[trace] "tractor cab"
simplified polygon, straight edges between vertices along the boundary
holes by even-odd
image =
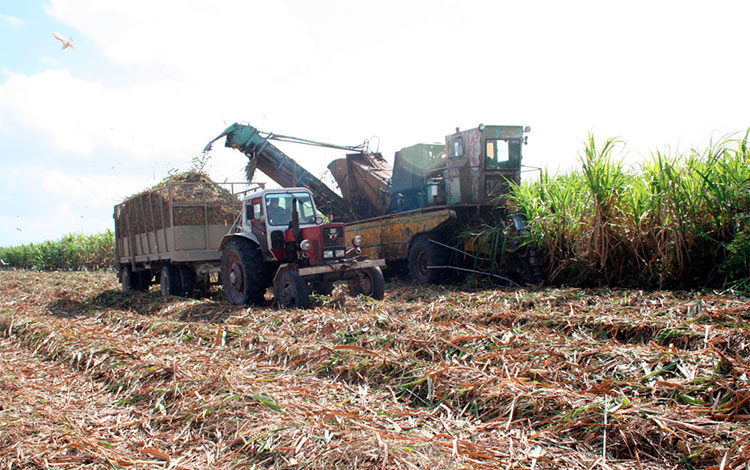
[[[344,223],[323,224],[323,218],[317,211],[311,192],[306,188],[294,187],[283,189],[263,189],[250,193],[244,198],[242,215],[221,242],[222,262],[221,277],[227,299],[234,304],[256,303],[262,305],[267,287],[273,287],[274,296],[282,307],[306,307],[309,303],[309,293],[314,292],[325,295],[332,293],[334,281],[348,281],[351,295],[363,294],[381,300],[384,294],[384,281],[380,267],[385,265],[384,259],[368,260],[360,256],[362,240],[361,236],[356,236],[351,240],[352,247],[347,250]]]
[[[346,249],[344,223],[323,224],[323,218],[317,210],[311,192],[305,188],[294,188],[261,190],[248,195],[245,199],[242,224],[244,232],[253,234],[263,250],[265,260],[286,263],[295,263],[302,267],[307,266],[316,266],[358,255],[360,250],[355,246],[354,251]],[[358,240],[352,240],[355,245]]]

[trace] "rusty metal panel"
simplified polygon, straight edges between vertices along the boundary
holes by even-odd
[[[434,169],[445,165],[445,146],[440,144],[417,144],[402,149],[396,153],[394,161],[393,174],[391,181],[391,189],[394,193],[404,191],[416,190],[421,191],[425,183],[425,179]]]
[[[446,204],[450,205],[461,204],[461,193],[460,168],[448,168],[446,171],[445,185],[446,183]]]
[[[389,164],[379,153],[375,154],[364,152],[355,154],[349,154],[344,158],[335,160],[329,164],[328,168],[333,175],[342,193],[344,200],[350,204],[353,218],[352,220],[360,220],[380,216],[386,213],[390,202],[390,190],[388,185],[391,178],[392,170]]]
[[[523,126],[493,126],[489,125],[484,127],[482,133],[485,138],[496,139],[521,139],[523,135]]]
[[[346,225],[347,237],[349,241],[356,235],[361,235],[363,239],[362,251],[370,259],[384,258],[388,262],[404,260],[408,257],[408,250],[411,239],[416,235],[434,230],[446,222],[456,217],[455,211],[444,208],[404,212]]]
[[[476,129],[472,129],[463,133],[466,140],[466,149],[468,154],[470,167],[480,167],[480,157],[482,154],[481,147],[482,137],[482,133]]]

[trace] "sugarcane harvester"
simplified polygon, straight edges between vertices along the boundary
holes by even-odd
[[[370,152],[366,145],[340,146],[262,132],[246,124],[233,124],[214,140],[226,136],[226,146],[241,150],[250,160],[249,167],[259,169],[282,186],[299,185],[311,190],[334,219],[346,222],[346,233],[359,235],[363,241],[360,250],[370,259],[384,259],[391,268],[407,267],[411,277],[422,284],[443,282],[454,272],[477,272],[498,277],[512,284],[541,282],[542,277],[534,252],[519,241],[524,230],[524,220],[519,216],[510,216],[505,208],[512,183],[520,184],[522,149],[531,128],[518,126],[481,126],[447,135],[444,144],[417,144],[397,151],[392,168],[380,154]],[[336,159],[328,165],[341,191],[341,197],[268,141],[276,140],[322,146],[349,151],[345,158]]]

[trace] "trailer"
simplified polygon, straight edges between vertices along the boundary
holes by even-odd
[[[223,239],[235,222],[241,211],[242,203],[240,197],[244,192],[264,186],[256,183],[216,183],[196,174],[185,177],[172,178],[165,184],[135,196],[114,207],[116,261],[123,291],[146,290],[154,283],[160,284],[162,294],[191,296],[196,288],[207,291],[211,282],[211,276],[219,273],[222,253],[219,248]]]

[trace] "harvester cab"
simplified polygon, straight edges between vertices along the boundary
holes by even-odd
[[[391,183],[392,197],[390,211],[397,212],[431,206],[452,205],[475,205],[482,206],[495,205],[510,192],[510,183],[520,183],[522,144],[526,142],[529,126],[490,126],[480,125],[476,128],[463,131],[458,130],[445,138],[445,144],[417,144],[396,152]]]
[[[376,298],[383,298],[384,281],[379,267],[385,264],[383,260],[367,260],[360,257],[362,238],[356,235],[351,241],[352,248],[347,249],[344,223],[325,223],[317,210],[311,191],[302,187],[279,189],[263,189],[250,193],[244,198],[242,216],[222,241],[220,248],[222,252],[222,281],[227,299],[234,303],[261,303],[266,287],[273,286],[274,295],[283,307],[305,307],[311,292],[326,294],[331,292],[335,281],[348,280],[351,294],[363,294]]]

